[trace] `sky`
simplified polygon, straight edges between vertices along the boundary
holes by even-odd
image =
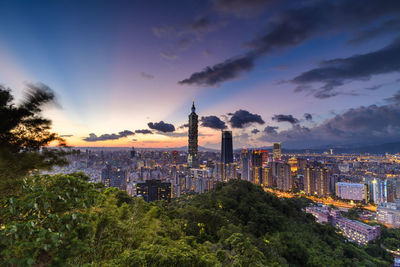
[[[11,89],[17,100],[22,99],[27,84],[46,85],[56,94],[56,104],[48,105],[42,114],[53,121],[53,130],[61,135],[70,146],[113,147],[181,147],[187,145],[187,123],[193,99],[199,116],[199,146],[220,148],[221,130],[233,131],[235,148],[268,146],[275,142],[282,142],[283,148],[306,148],[355,144],[366,145],[400,141],[400,0],[310,0],[300,1],[258,0],[186,0],[178,1],[70,0],[44,1],[0,0],[0,84]]]

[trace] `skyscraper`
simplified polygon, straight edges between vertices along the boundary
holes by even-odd
[[[249,159],[249,154],[247,149],[243,149],[241,155],[241,179],[244,180],[249,181],[249,170],[250,172],[249,166],[250,168]]]
[[[319,168],[307,167],[306,172],[304,183],[304,190],[306,194],[313,195],[317,195],[321,197],[327,197],[329,192],[328,191],[328,169],[324,168]]]
[[[221,153],[221,162],[225,164],[228,164],[233,162],[233,149],[232,136],[232,132],[230,131],[222,131]]]
[[[252,167],[262,167],[263,159],[263,155],[261,150],[253,150],[252,156],[251,159],[251,163]]]
[[[282,159],[281,158],[281,143],[274,143],[273,146],[273,157],[274,161]]]
[[[192,168],[198,168],[198,120],[198,116],[195,112],[195,108],[194,101],[191,109],[192,111],[189,116],[189,121],[188,142],[188,166]]]

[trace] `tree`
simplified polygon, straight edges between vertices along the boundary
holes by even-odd
[[[51,121],[41,116],[41,112],[44,105],[53,102],[55,98],[54,94],[50,88],[43,84],[27,84],[27,91],[23,100],[19,105],[15,104],[10,90],[0,85],[0,196],[7,196],[17,194],[23,177],[35,170],[42,169],[48,169],[57,164],[61,164],[65,163],[62,151],[49,150],[44,147],[56,140],[61,146],[65,146],[65,141],[55,133],[50,132]]]

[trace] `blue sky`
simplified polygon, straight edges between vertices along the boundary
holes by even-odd
[[[195,99],[199,117],[215,116],[226,124],[226,129],[233,130],[235,147],[250,146],[266,146],[278,140],[289,147],[310,147],[328,144],[375,143],[400,140],[400,134],[397,127],[398,102],[388,100],[399,91],[399,54],[400,1],[355,0],[345,1],[211,0],[159,1],[36,1],[0,0],[0,83],[11,88],[17,98],[21,98],[25,83],[44,83],[55,91],[59,105],[48,107],[45,112],[53,121],[53,130],[62,135],[73,135],[67,138],[68,144],[83,146],[104,146],[171,147],[187,145],[186,128],[178,127],[186,123],[192,100]],[[200,145],[218,148],[221,128],[210,126],[201,128]],[[240,118],[245,123],[239,128],[233,128],[230,120],[238,110],[246,110],[251,116]],[[173,132],[149,128],[148,122],[161,122],[176,126]],[[373,122],[382,120],[371,104],[389,111],[384,124]],[[297,121],[273,120],[274,115],[292,115]],[[350,128],[367,115],[372,117],[357,130]],[[109,139],[110,134],[131,130],[132,135]],[[149,129],[154,134],[133,133],[140,129]],[[313,120],[304,120],[304,113],[310,113]],[[262,118],[262,122],[253,120],[257,114]],[[275,131],[268,131],[267,126],[278,127]],[[255,128],[260,131],[256,134],[250,133]]]

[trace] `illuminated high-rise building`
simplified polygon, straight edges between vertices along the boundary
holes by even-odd
[[[222,131],[221,153],[221,162],[224,164],[228,164],[233,162],[233,149],[232,136],[232,132],[230,131]]]
[[[130,152],[130,158],[135,158],[136,154],[136,152],[134,148],[133,146]]]
[[[177,164],[179,160],[179,152],[175,150],[173,151],[172,152],[172,162],[173,164]]]
[[[171,183],[169,182],[163,182],[160,180],[145,180],[147,181],[137,183],[136,191],[138,196],[141,196],[146,202],[150,202],[158,200],[164,200],[169,202],[171,199]]]
[[[247,149],[243,149],[241,155],[241,179],[244,180],[249,181],[250,164],[249,163],[249,154]]]
[[[306,170],[304,182],[304,190],[306,194],[315,195],[317,195],[321,197],[327,197],[329,193],[328,190],[328,170],[325,168],[317,168],[307,167]]]
[[[298,159],[294,157],[293,157],[289,159],[288,162],[288,163],[290,166],[292,174],[297,174],[298,166]]]
[[[254,150],[252,154],[251,163],[252,167],[262,167],[263,163],[263,155],[262,150]]]
[[[198,168],[199,164],[198,163],[198,116],[195,112],[195,108],[194,101],[191,109],[192,111],[189,116],[189,121],[188,142],[188,166],[192,168]]]
[[[292,190],[293,186],[293,181],[291,173],[291,169],[289,164],[281,162],[274,162],[271,164],[272,170],[272,174],[274,182],[275,180],[274,185],[276,182],[276,187],[281,190],[285,191],[289,191]]]
[[[273,157],[274,161],[280,160],[281,158],[282,153],[281,150],[281,143],[274,143],[273,146]]]

